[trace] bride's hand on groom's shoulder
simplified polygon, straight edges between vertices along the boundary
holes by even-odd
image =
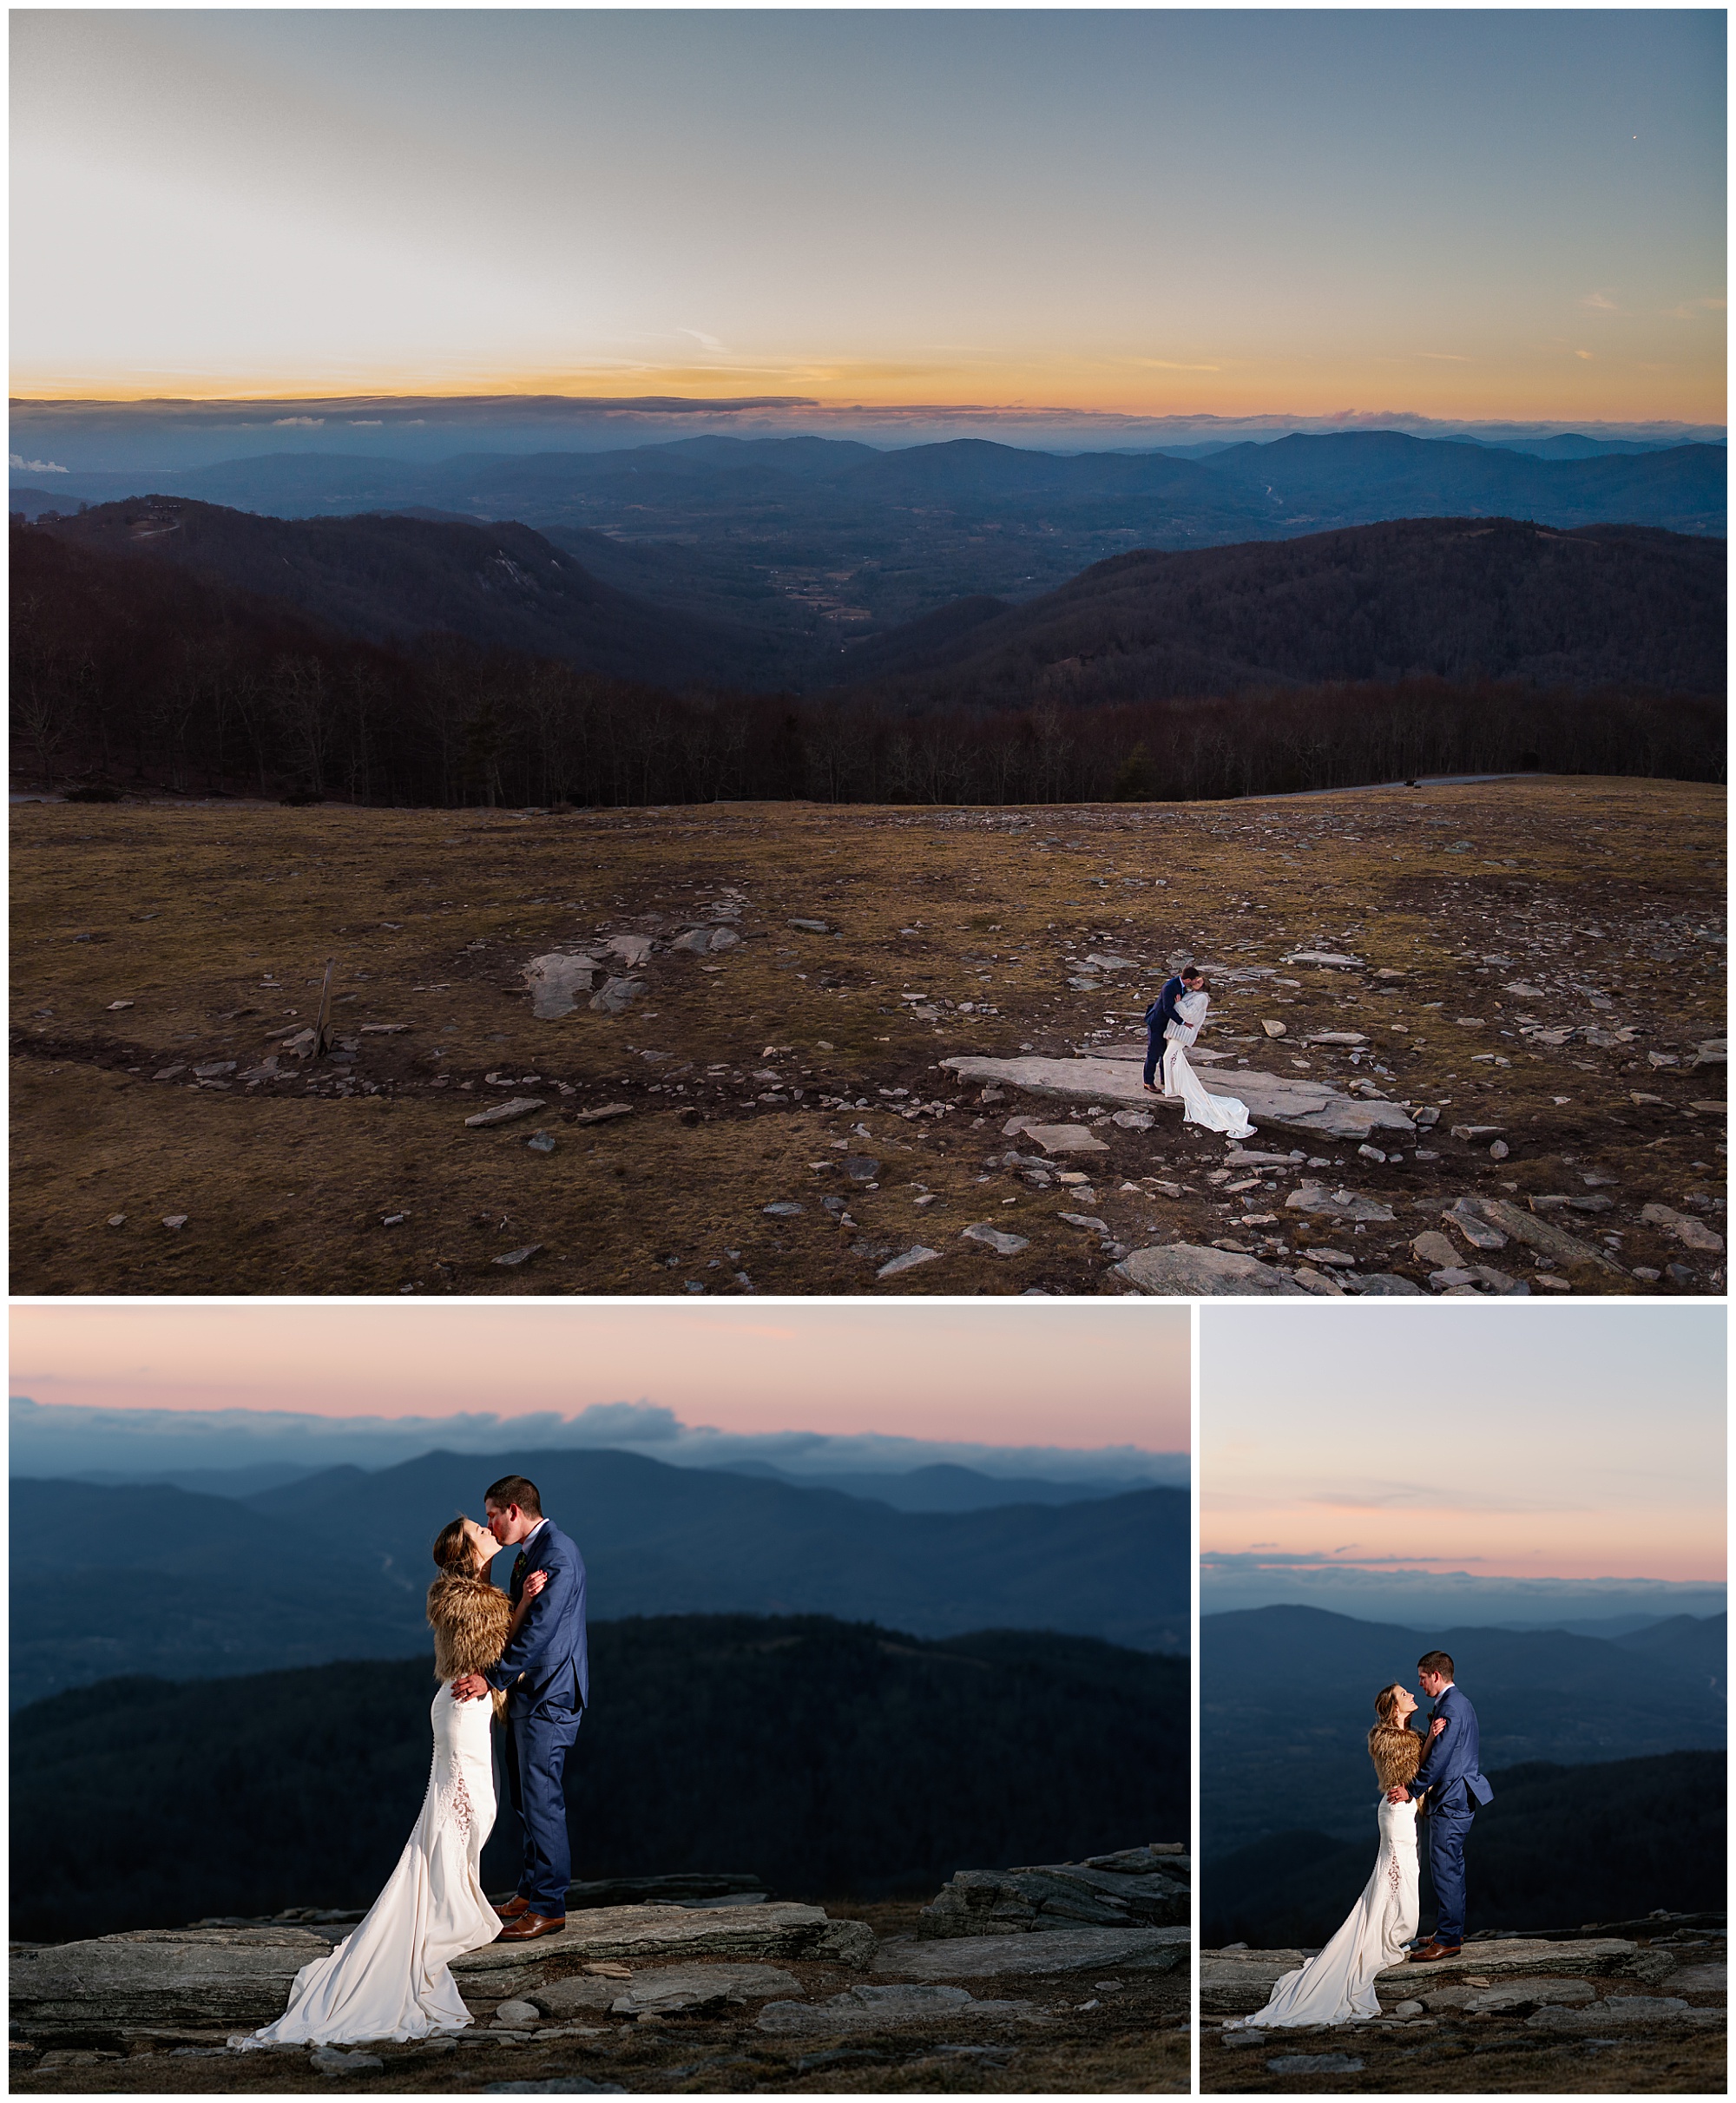
[[[546,1569],[539,1569],[529,1574],[526,1578],[523,1587],[522,1597],[528,1599],[534,1598],[544,1589],[549,1581],[550,1573]]]
[[[1429,1736],[1432,1738],[1442,1733],[1447,1727],[1446,1719],[1443,1718],[1436,1718],[1430,1725]]]

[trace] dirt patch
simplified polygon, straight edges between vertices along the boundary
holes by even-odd
[[[1721,1291],[1724,1073],[1700,1048],[1723,1035],[1723,794],[1696,784],[1515,781],[1243,804],[912,811],[798,805],[595,812],[402,812],[213,805],[18,806],[13,813],[13,1289],[37,1292],[1120,1292],[1112,1251],[1187,1239],[1339,1276],[1390,1272],[1424,1286],[1443,1265],[1410,1245],[1467,1193],[1535,1209],[1620,1265],[1614,1274],[1518,1245],[1463,1257],[1538,1291]],[[1213,1073],[1233,1080],[1239,1061],[1439,1111],[1439,1122],[1376,1163],[1338,1142],[1306,1174],[1379,1199],[1392,1222],[1343,1223],[1286,1206],[1303,1169],[1227,1170],[1225,1142],[1187,1134],[1167,1112],[1147,1131],[962,1084],[937,1062],[955,1055],[1058,1056],[1129,1044],[1167,967],[1195,953],[1214,971]],[[522,969],[533,957],[629,934],[653,941],[626,1008],[536,1021]],[[1084,1186],[1041,1179],[1002,1127],[1018,1114],[1079,1116],[1108,1145]],[[270,1040],[312,1024],[326,957],[336,956],[336,1058],[309,1066]],[[493,1129],[464,1120],[516,1094],[544,1107]],[[668,946],[696,925],[740,937],[718,951]],[[1285,963],[1301,949],[1355,956],[1355,969]],[[1027,1244],[1009,1254],[962,1232],[984,1223]],[[940,1255],[881,1280],[881,1267],[917,1245]],[[1298,1142],[1273,1132],[1248,1145],[1287,1154]],[[582,1113],[620,1102],[630,1114],[586,1125]],[[879,1162],[876,1177],[845,1174],[845,1156]]]

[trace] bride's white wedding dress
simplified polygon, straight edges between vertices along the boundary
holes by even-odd
[[[433,1760],[421,1814],[388,1883],[365,1917],[331,1954],[304,1967],[297,1975],[287,2010],[275,2023],[230,2043],[244,2048],[284,2044],[332,2044],[370,2041],[405,2041],[439,2030],[462,2028],[472,2021],[448,1967],[451,1958],[494,1941],[503,1925],[483,1896],[479,1876],[480,1857],[496,1814],[489,1737],[493,1706],[488,1699],[455,1701],[450,1685],[442,1685],[432,1703]]]
[[[1161,1073],[1164,1094],[1182,1097],[1184,1121],[1240,1140],[1253,1135],[1256,1129],[1249,1121],[1246,1105],[1233,1096],[1209,1094],[1187,1060],[1186,1049],[1196,1042],[1209,1006],[1209,996],[1202,991],[1183,995],[1175,1003],[1179,1022],[1167,1026]]]
[[[1416,1935],[1418,1919],[1418,1862],[1416,1830],[1417,1805],[1414,1799],[1393,1804],[1383,1796],[1378,1804],[1379,1851],[1369,1883],[1353,1910],[1329,1942],[1305,1964],[1279,1979],[1264,2008],[1225,2027],[1230,2028],[1338,2024],[1364,2020],[1380,2013],[1375,1984],[1377,1974],[1404,1958],[1408,1942]]]

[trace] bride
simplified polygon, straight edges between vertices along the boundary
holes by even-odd
[[[452,1957],[494,1941],[503,1922],[481,1890],[478,1863],[496,1813],[490,1740],[490,1703],[454,1698],[452,1680],[495,1664],[547,1574],[533,1572],[516,1609],[484,1574],[500,1545],[484,1527],[462,1517],[445,1527],[434,1542],[433,1559],[440,1573],[427,1594],[427,1615],[435,1633],[436,1672],[442,1683],[432,1704],[433,1764],[420,1815],[389,1881],[366,1916],[329,1955],[299,1969],[285,2015],[250,2036],[229,2040],[238,2048],[377,2041],[403,2041],[471,2022],[448,1966]]]
[[[1233,1096],[1208,1094],[1186,1057],[1187,1048],[1196,1042],[1210,1004],[1209,996],[1202,988],[1184,993],[1175,1002],[1176,1020],[1166,1026],[1161,1089],[1165,1097],[1181,1096],[1184,1121],[1239,1140],[1254,1135],[1256,1128],[1250,1123],[1246,1106]]]
[[[1403,1960],[1418,1922],[1417,1799],[1391,1804],[1385,1793],[1396,1785],[1408,1788],[1420,1765],[1425,1742],[1407,1723],[1418,1704],[1402,1684],[1384,1687],[1375,1699],[1376,1724],[1369,1732],[1368,1748],[1382,1791],[1378,1808],[1379,1845],[1372,1874],[1356,1907],[1329,1942],[1301,1968],[1279,1978],[1265,2008],[1225,2028],[1327,2025],[1364,2020],[1380,2013],[1374,1981],[1378,1972]]]

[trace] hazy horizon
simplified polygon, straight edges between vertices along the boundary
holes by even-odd
[[[1342,417],[1350,403],[1439,417],[1720,423],[1725,404],[1725,18],[1714,10],[387,11],[28,10],[13,15],[13,388],[37,397],[575,391],[804,398],[829,406],[963,404],[1158,415]]]

